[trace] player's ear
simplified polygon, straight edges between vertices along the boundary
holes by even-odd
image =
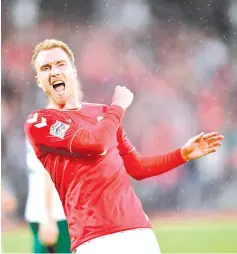
[[[35,79],[36,81],[38,86],[41,88],[42,88],[42,87],[36,74]]]
[[[73,68],[73,72],[75,77],[77,77],[77,68],[74,64]]]

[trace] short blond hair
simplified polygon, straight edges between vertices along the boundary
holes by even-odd
[[[53,39],[46,39],[43,41],[36,45],[34,49],[32,58],[31,63],[35,71],[35,61],[39,53],[44,50],[48,50],[56,48],[59,48],[63,50],[68,56],[72,63],[73,66],[74,64],[74,57],[73,53],[69,47],[68,46],[68,45],[63,42],[59,40]]]

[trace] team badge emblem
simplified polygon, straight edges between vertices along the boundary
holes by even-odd
[[[64,123],[57,120],[55,124],[53,124],[50,128],[50,134],[59,138],[64,139],[65,134],[66,132],[70,127],[70,125]]]

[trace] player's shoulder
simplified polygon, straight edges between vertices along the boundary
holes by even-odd
[[[40,110],[33,111],[26,119],[24,125],[24,129],[26,133],[31,133],[32,131],[36,131],[36,129],[41,129],[53,123],[57,120],[60,120],[61,118],[62,117],[58,114],[57,110],[49,109],[38,109]]]
[[[47,118],[51,118],[58,117],[58,113],[57,110],[51,109],[40,109],[35,111],[34,110],[31,114],[30,113],[26,119],[26,123],[30,124],[33,123],[37,122],[37,121],[42,119],[42,117]]]
[[[82,104],[83,108],[89,108],[93,110],[93,109],[103,111],[101,112],[106,113],[108,111],[109,107],[108,105],[104,104],[93,103],[83,102]]]

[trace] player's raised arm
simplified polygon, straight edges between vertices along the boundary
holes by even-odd
[[[140,155],[133,146],[127,137],[122,127],[118,130],[118,148],[123,159],[126,170],[130,176],[137,180],[140,180],[165,173],[166,172],[179,166],[189,160],[198,158],[206,155],[210,153],[216,152],[216,148],[221,145],[221,141],[224,137],[216,132],[206,134],[202,133],[192,138],[181,148],[175,150],[169,153],[163,155],[145,156]]]
[[[41,110],[30,115],[25,124],[25,131],[28,139],[35,149],[36,146],[39,153],[51,152],[61,154],[83,154],[98,155],[104,152],[105,148],[106,139],[110,137],[112,133],[116,131],[123,116],[124,112],[120,107],[113,105],[108,111],[104,119],[97,124],[92,128],[82,128],[73,123],[66,122],[66,119],[57,118],[57,115],[52,114],[50,110]]]
[[[110,143],[116,133],[118,129],[125,111],[129,107],[132,102],[133,98],[133,94],[125,87],[117,86],[114,93],[112,100],[111,107],[109,108],[107,113],[103,119],[94,126],[96,127],[89,129],[83,129],[79,128],[75,135],[72,139],[70,145],[70,150],[75,153],[80,151],[81,149],[85,149],[90,150],[89,147],[98,152],[98,154],[103,154],[106,150],[110,148]]]
[[[131,103],[133,99],[133,95],[127,88],[118,86],[120,87],[116,87],[111,106],[103,119],[91,128],[83,128],[74,124],[66,122],[66,119],[57,119],[57,116],[52,113],[52,110],[42,110],[30,115],[25,124],[25,132],[31,144],[41,148],[40,151],[60,153],[64,152],[74,154],[92,154],[97,155],[102,154],[106,151],[113,136],[115,135],[120,124],[125,111]]]

